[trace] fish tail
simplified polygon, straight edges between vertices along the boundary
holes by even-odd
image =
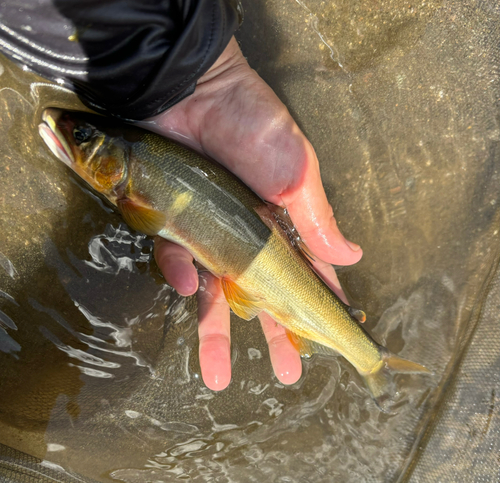
[[[375,401],[382,411],[386,412],[390,412],[390,406],[392,399],[396,392],[395,382],[394,384],[393,376],[398,373],[413,374],[425,374],[432,375],[434,372],[419,364],[397,356],[384,348],[381,348],[381,359],[380,363],[372,372],[363,375],[367,385]]]

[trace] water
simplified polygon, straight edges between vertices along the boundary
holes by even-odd
[[[354,305],[367,311],[367,326],[378,340],[402,356],[423,363],[437,373],[433,379],[399,375],[398,382],[404,389],[396,416],[379,412],[354,369],[345,360],[316,357],[304,363],[304,374],[297,384],[286,388],[274,378],[265,342],[257,323],[232,319],[233,380],[227,390],[215,394],[202,385],[198,360],[195,301],[178,297],[165,283],[152,260],[152,240],[129,230],[111,209],[82,186],[63,164],[55,161],[39,138],[37,128],[43,108],[50,106],[84,109],[73,96],[2,59],[0,107],[3,158],[0,164],[0,443],[102,482],[188,481],[201,482],[363,482],[396,481],[405,471],[466,341],[474,309],[483,300],[483,289],[499,257],[499,168],[497,148],[500,134],[497,117],[498,81],[495,58],[489,56],[494,11],[447,3],[406,5],[392,0],[378,5],[336,2],[275,0],[246,6],[245,22],[238,34],[245,54],[288,106],[317,149],[326,190],[344,234],[364,247],[364,258],[357,266],[339,270],[340,278]]]

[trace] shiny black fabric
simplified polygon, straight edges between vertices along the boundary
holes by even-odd
[[[7,55],[45,77],[74,89],[86,104],[99,111],[129,119],[141,119],[158,114],[193,92],[197,80],[207,71],[224,49],[238,25],[239,14],[236,4],[229,0],[88,0],[84,2],[73,0],[11,0],[0,4],[0,49]]]

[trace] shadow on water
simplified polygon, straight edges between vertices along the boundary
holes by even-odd
[[[408,4],[395,1],[374,3],[262,0],[246,6],[245,22],[237,35],[250,62],[283,99],[316,148],[327,193],[343,233],[364,247],[364,259],[355,267],[339,270],[341,279],[354,304],[367,310],[369,328],[389,349],[436,371],[432,381],[400,376],[401,400],[397,415],[383,414],[375,407],[356,372],[342,359],[315,358],[304,363],[304,375],[296,386],[282,387],[272,375],[265,342],[257,324],[232,320],[233,379],[228,390],[214,394],[200,383],[194,302],[178,298],[162,281],[151,258],[151,241],[127,229],[119,217],[81,186],[61,163],[55,162],[38,138],[37,127],[42,109],[49,105],[83,109],[74,97],[3,60],[1,101],[2,162],[0,286],[0,442],[100,481],[142,482],[187,479],[191,481],[305,483],[398,481],[410,464],[437,401],[472,338],[499,253],[499,146],[497,45],[500,11],[483,3],[472,8],[453,2]],[[491,429],[497,419],[495,389],[489,381],[486,414]],[[486,439],[489,429],[476,434]]]

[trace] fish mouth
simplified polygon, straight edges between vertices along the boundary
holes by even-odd
[[[71,149],[63,133],[59,128],[57,124],[63,112],[61,109],[49,108],[44,110],[42,117],[42,123],[39,124],[38,129],[40,135],[48,147],[55,156],[69,167],[73,167],[75,163],[75,159]]]

